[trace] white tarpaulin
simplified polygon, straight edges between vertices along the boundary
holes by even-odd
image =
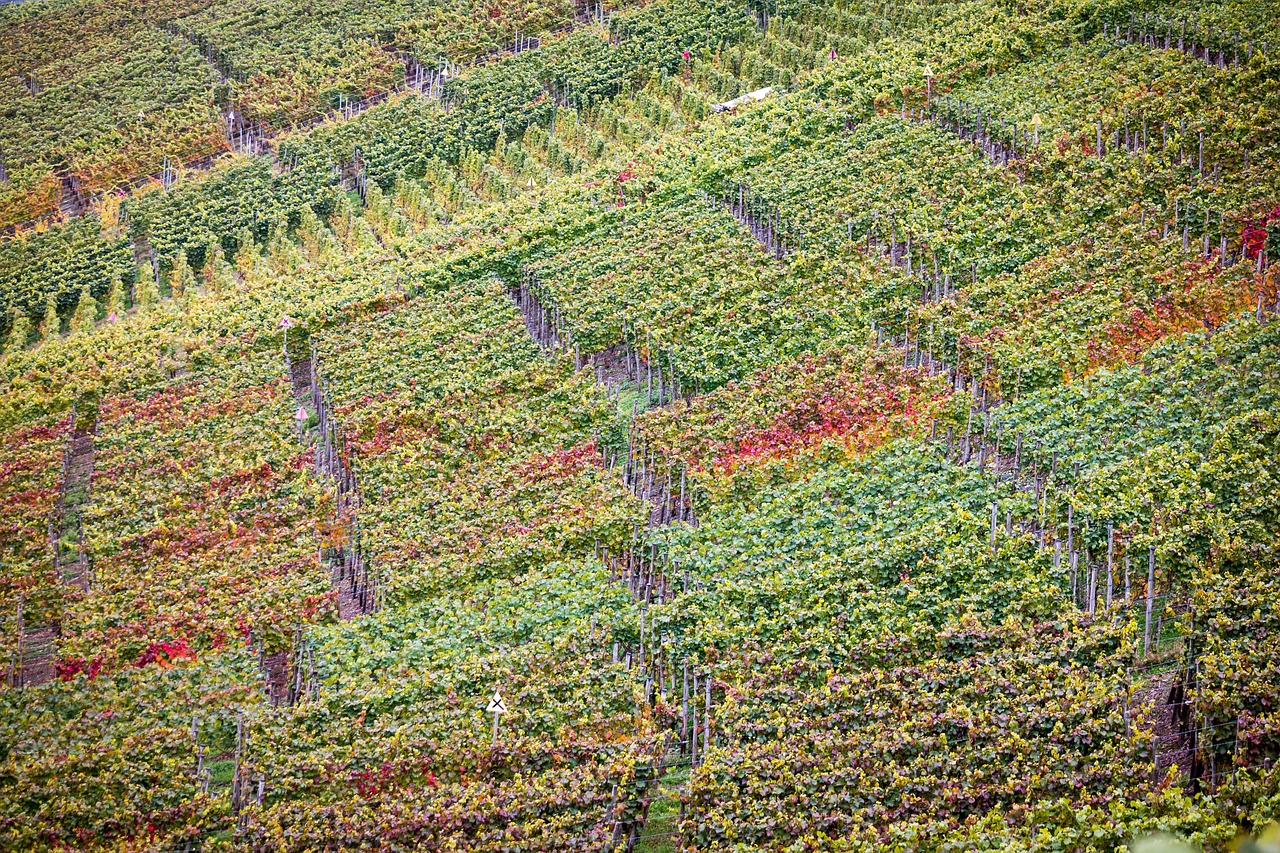
[[[729,101],[713,105],[712,110],[717,113],[732,110],[746,103],[756,101],[760,101],[772,93],[772,87],[765,87],[765,88],[748,93]]]

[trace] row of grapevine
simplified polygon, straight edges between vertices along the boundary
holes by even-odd
[[[1081,48],[1038,14],[924,3],[904,10],[909,26],[817,63],[794,31],[769,48],[813,85],[701,125],[675,101],[713,81],[725,46],[672,50],[668,75],[580,116],[634,117],[640,144],[510,197],[413,140],[446,140],[467,107],[371,110],[280,171],[329,175],[361,150],[364,207],[346,194],[281,206],[255,236],[214,224],[165,251],[164,276],[180,283],[198,262],[222,270],[219,288],[192,288],[113,323],[6,355],[0,420],[21,420],[37,367],[48,407],[106,388],[108,435],[130,435],[116,416],[121,399],[252,402],[257,379],[200,390],[206,376],[247,370],[272,385],[272,429],[191,433],[195,468],[238,457],[227,441],[295,459],[297,479],[310,483],[317,459],[297,455],[296,431],[360,497],[348,503],[382,606],[353,619],[289,620],[220,649],[159,648],[142,668],[116,664],[32,690],[80,708],[142,707],[115,722],[98,753],[116,761],[115,736],[152,714],[135,672],[171,687],[191,678],[225,691],[181,724],[166,716],[132,780],[166,767],[182,793],[158,831],[169,846],[227,833],[245,849],[302,849],[336,843],[498,847],[644,847],[687,765],[678,832],[685,847],[872,849],[887,845],[1115,847],[1156,826],[1226,843],[1242,820],[1266,819],[1275,793],[1273,590],[1274,318],[1254,305],[1270,271],[1255,234],[1271,186],[1246,181],[1270,162],[1257,138],[1214,169],[1049,145],[1003,170],[939,127],[899,119],[937,90],[1013,118],[1028,111],[1015,69],[1073,58]],[[505,77],[476,75],[477,139],[498,130],[476,161],[501,171],[504,104],[546,92],[549,45]],[[182,524],[202,477],[155,467],[141,450],[142,471],[178,499],[96,520],[101,532]],[[42,747],[89,740],[10,707],[5,726],[27,725],[21,791],[49,778]],[[74,790],[70,826],[87,832],[115,809],[131,827],[146,813],[123,785],[96,811]],[[175,565],[205,566],[199,549],[145,561],[166,608],[185,613],[195,594],[166,580]],[[339,541],[352,537],[321,478],[309,519]],[[308,369],[290,392],[279,381],[280,344],[301,364],[323,364],[324,399],[316,400]],[[289,659],[290,701],[263,695],[261,672],[277,648]],[[457,177],[472,181],[473,196],[440,217],[425,193]],[[296,539],[326,602],[333,595],[309,526]],[[1061,116],[1083,114],[1081,75],[1064,88]],[[797,9],[772,7],[768,28],[786,34]],[[804,232],[779,259],[777,220]],[[30,828],[50,818],[15,801],[6,807]],[[1207,151],[1229,135],[1205,126]],[[1102,56],[1144,52],[1098,43]]]
[[[1193,17],[1189,22],[1186,16],[1176,21],[1158,14],[1154,18],[1147,12],[1139,20],[1136,12],[1131,12],[1127,24],[1113,23],[1115,38],[1153,48],[1175,49],[1223,69],[1229,66],[1239,67],[1242,61],[1247,63],[1253,59],[1255,48],[1254,40],[1238,30],[1234,32],[1215,27],[1213,23],[1199,23]],[[1265,53],[1271,53],[1272,45],[1263,39],[1258,46]]]
[[[402,810],[415,779],[428,779],[410,810],[436,815],[410,831],[423,838],[451,832],[443,803],[497,798],[509,806],[484,807],[480,821],[458,838],[484,848],[523,832],[548,844],[601,843],[629,834],[632,795],[623,795],[647,761],[643,726],[637,731],[627,669],[612,666],[600,623],[619,605],[598,562],[548,562],[522,553],[541,539],[540,551],[559,542],[563,561],[597,541],[617,541],[634,509],[603,498],[607,485],[592,461],[591,427],[572,412],[589,392],[564,363],[545,363],[531,347],[501,287],[469,283],[325,334],[317,347],[333,409],[341,419],[363,497],[357,510],[365,540],[379,570],[383,607],[336,632],[314,632],[323,678],[318,702],[298,706],[326,714],[334,701],[346,706],[373,672],[398,673],[380,691],[414,691],[413,720],[399,724],[410,751],[367,739],[350,753],[355,787],[366,805],[354,812],[339,799],[336,807],[355,832],[384,832],[392,792]],[[314,747],[302,732],[280,729],[254,759],[267,781],[263,808],[247,813],[249,843],[283,819],[315,841],[332,836],[323,823],[302,817],[318,779],[298,787],[298,762],[310,762]],[[545,714],[573,713],[585,703],[627,751],[588,740],[577,746],[573,774],[554,783],[558,807],[510,774],[509,767],[541,768],[553,746],[545,740]],[[528,598],[537,589],[562,589],[556,596],[581,616],[552,615],[505,624],[510,615],[544,611]],[[494,722],[494,747],[467,746],[485,738],[484,701],[496,686],[513,712]],[[442,683],[429,699],[395,660],[427,660]],[[481,495],[495,488],[512,495],[494,510],[524,515],[518,531],[502,514],[490,518]],[[482,633],[458,632],[458,619],[479,617],[491,626]],[[511,572],[534,573],[542,582],[523,590]],[[414,649],[419,642],[451,653],[422,659]],[[605,407],[592,404],[595,432],[606,428]],[[584,513],[585,529],[575,530],[556,521]],[[526,400],[512,394],[512,385],[548,396]],[[466,698],[467,712],[450,711],[458,702],[450,683]],[[548,786],[554,778],[539,769],[533,778]],[[380,656],[382,666],[368,671],[370,659]],[[335,779],[335,793],[353,782]],[[442,408],[456,423],[435,415]]]

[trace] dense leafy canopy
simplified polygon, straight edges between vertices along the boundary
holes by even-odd
[[[0,624],[10,677],[0,697],[0,848],[17,850],[608,849],[654,849],[661,804],[686,850],[1114,849],[1157,829],[1218,849],[1280,817],[1280,637],[1276,291],[1280,230],[1274,46],[1213,64],[1142,35],[1184,17],[1215,50],[1234,49],[1234,23],[1274,24],[1274,3],[1243,0],[1200,11],[1166,3],[783,2],[650,3],[542,40],[537,48],[455,70],[438,91],[401,94],[353,117],[281,136],[268,156],[237,156],[0,246],[0,516]],[[62,141],[91,175],[171,148],[228,103],[283,123],[402,82],[404,48],[435,69],[572,15],[559,4],[76,3],[6,8],[5,98],[53,126],[91,117]],[[89,108],[69,91],[134,74],[127,51],[33,95],[21,75],[111,53],[116,36],[140,52],[177,45],[156,85]],[[58,193],[39,134],[6,126],[4,205]],[[119,146],[116,113],[142,96],[166,103],[145,145]],[[360,555],[377,605],[352,613],[346,561]],[[653,803],[658,762],[695,764],[667,777],[681,803]],[[87,485],[63,460],[90,433],[95,454]],[[88,590],[59,576],[52,553],[90,565]],[[765,86],[771,94],[722,114],[711,106]],[[85,40],[83,53],[47,36],[47,24]]]

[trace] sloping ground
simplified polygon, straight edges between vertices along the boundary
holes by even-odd
[[[17,521],[5,527],[6,591],[24,610],[5,605],[6,651],[21,651],[25,629],[62,633],[39,685],[12,677],[0,701],[0,845],[7,849],[824,850],[939,849],[1111,850],[1159,829],[1216,849],[1278,817],[1278,441],[1276,61],[1266,49],[1220,64],[1115,28],[1130,9],[797,3],[754,7],[658,3],[459,75],[455,100],[407,99],[289,139],[278,162],[246,160],[125,203],[126,218],[49,234],[9,256],[26,310],[8,321],[0,379],[0,494]],[[82,549],[94,583],[83,593],[60,584],[47,553],[70,408],[98,422]],[[722,114],[709,107],[765,85],[776,95]],[[117,261],[144,246],[156,266],[137,274]],[[74,272],[67,300],[44,270]]]

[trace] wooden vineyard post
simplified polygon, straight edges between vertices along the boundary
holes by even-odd
[[[242,787],[241,768],[243,753],[244,738],[243,721],[243,712],[238,712],[236,724],[236,739],[235,766],[232,787],[232,814],[238,814],[242,807]]]
[[[1126,546],[1124,557],[1124,574],[1125,604],[1129,606],[1132,602],[1131,591],[1130,556]]]
[[[710,745],[710,719],[711,697],[711,677],[709,672],[704,678],[705,688],[705,704],[703,722],[703,733],[704,737],[703,746],[703,751],[704,761]]]
[[[697,700],[698,692],[698,678],[696,671],[692,677],[692,698],[690,724],[690,735],[689,746],[691,767],[696,767],[698,763],[698,736],[699,732]]]
[[[648,355],[651,351],[651,333],[649,329],[646,329],[646,342],[647,354],[645,359],[646,379],[647,383],[646,404],[646,408],[652,403],[653,389],[653,379],[652,360]]]
[[[1131,669],[1126,671],[1126,677],[1123,686],[1123,708],[1122,710],[1126,741],[1130,739],[1130,697],[1132,677]]]
[[[659,354],[656,360],[655,369],[657,377],[657,397],[656,402],[660,407],[663,403],[664,397],[664,380],[661,366],[660,349]]]
[[[993,456],[993,479],[998,483],[1000,479],[1000,452],[1004,425],[1002,423],[997,426]]]
[[[1144,640],[1143,652],[1145,657],[1149,654],[1151,641],[1151,623],[1153,604],[1155,558],[1155,547],[1150,545],[1149,552],[1145,617]]]
[[[20,593],[17,599],[16,618],[17,640],[17,648],[12,669],[14,674],[12,680],[15,686],[23,686],[24,675],[23,670],[23,662],[25,651],[24,605],[25,593]]]
[[[1092,561],[1092,555],[1086,543],[1085,550],[1086,575],[1087,579],[1086,583],[1088,599],[1086,612],[1093,615],[1096,611],[1098,587],[1099,567]]]
[[[1014,454],[1012,479],[1015,483],[1020,475],[1021,463],[1021,454],[1023,434],[1020,429],[1016,435]]]
[[[1107,535],[1107,568],[1106,591],[1105,605],[1107,610],[1111,609],[1113,597],[1114,538],[1114,533],[1113,522],[1108,522]]]
[[[968,412],[964,441],[964,449],[960,455],[959,463],[963,465],[967,464],[971,456],[972,430],[972,424],[974,411],[972,406],[970,406]]]
[[[682,701],[681,724],[681,742],[682,752],[688,750],[689,738],[689,685],[688,662],[687,656],[683,661],[682,668]]]
[[[1073,506],[1069,504],[1068,508],[1067,531],[1067,549],[1068,569],[1070,573],[1073,604],[1079,604],[1078,588],[1077,565],[1076,555],[1074,545]]]

